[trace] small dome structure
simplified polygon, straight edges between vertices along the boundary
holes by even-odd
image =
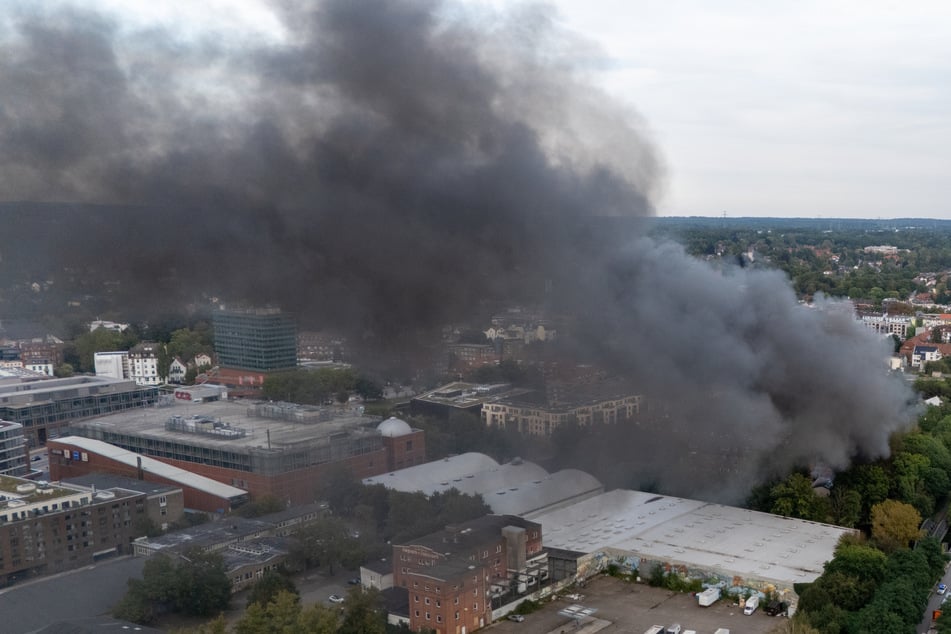
[[[407,435],[412,433],[412,428],[403,420],[391,416],[391,417],[385,420],[378,425],[377,430],[385,437],[395,437]]]

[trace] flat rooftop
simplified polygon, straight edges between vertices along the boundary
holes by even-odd
[[[339,435],[379,435],[375,428],[380,418],[360,415],[358,410],[341,409],[333,407],[320,408],[271,403],[215,401],[197,403],[175,399],[163,399],[161,403],[150,407],[134,409],[71,423],[70,427],[75,433],[94,429],[122,435],[154,438],[220,449],[270,448],[276,450],[308,445]],[[265,417],[259,414],[259,410],[267,410],[285,419]],[[167,429],[167,423],[173,419],[181,420],[178,429]]]
[[[46,483],[42,485],[33,481],[10,476],[0,475],[0,495],[4,496],[0,504],[0,509],[9,507],[10,500],[19,500],[27,504],[76,494],[77,490],[54,484]]]
[[[172,492],[180,490],[180,487],[106,473],[92,473],[65,479],[62,484],[75,485],[87,488],[106,489],[113,489],[117,488],[152,495]]]
[[[518,388],[506,383],[496,384],[483,384],[464,382],[454,382],[413,397],[415,400],[462,408],[467,408],[504,397],[511,398],[531,393],[535,390],[527,388]]]
[[[545,546],[587,553],[612,550],[645,558],[774,581],[790,587],[792,583],[811,582],[821,575],[825,563],[832,558],[834,549],[843,535],[854,533],[851,529],[699,501],[628,490],[615,490],[555,510],[527,515],[528,519],[542,524]]]
[[[156,389],[137,385],[134,381],[93,376],[78,376],[63,378],[48,378],[19,376],[0,379],[0,404],[11,406],[74,398],[80,396],[108,394],[136,390]]]

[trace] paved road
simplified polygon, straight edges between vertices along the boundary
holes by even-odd
[[[942,595],[938,595],[936,591],[937,583],[931,594],[921,623],[917,626],[916,631],[919,634],[925,634],[929,631],[932,621],[933,611],[940,608],[943,601],[949,597],[949,594]],[[945,572],[938,584],[943,583],[951,589],[951,567],[947,566]],[[951,600],[946,606],[951,610]]]
[[[0,590],[0,611],[3,634],[25,634],[55,622],[72,618],[97,616],[109,613],[113,605],[119,601],[126,592],[128,578],[140,577],[145,560],[141,558],[123,557],[104,561],[76,570],[23,583]]]

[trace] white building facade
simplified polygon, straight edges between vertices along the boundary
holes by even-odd
[[[150,386],[160,385],[163,381],[159,374],[159,356],[160,344],[152,342],[143,342],[130,349],[129,356],[130,378],[139,385]]]

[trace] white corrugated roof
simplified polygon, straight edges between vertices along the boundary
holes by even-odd
[[[150,473],[194,489],[225,499],[229,499],[247,494],[247,491],[237,488],[165,463],[150,457],[135,453],[99,440],[75,436],[70,436],[56,439],[58,443],[67,444],[78,449],[93,453],[136,468],[141,458],[143,471]]]
[[[474,452],[467,453],[435,461],[364,479],[364,484],[384,484],[387,488],[407,492],[422,491],[428,495],[442,489],[440,483],[464,479],[474,474],[500,467],[499,463],[485,454]],[[445,485],[445,489],[452,488]]]
[[[495,514],[520,515],[552,506],[567,500],[573,500],[602,492],[602,485],[598,480],[586,472],[570,469],[551,474],[533,462],[518,460],[501,465],[485,454],[472,452],[364,479],[364,484],[382,484],[391,489],[407,492],[419,491],[429,495],[454,488],[465,494],[481,495]]]
[[[608,551],[702,568],[773,581],[791,587],[792,583],[813,581],[822,573],[824,563],[832,558],[835,547],[842,536],[853,531],[840,527],[699,501],[628,490],[613,490],[566,507],[529,515],[528,519],[543,524],[545,546],[590,553]]]
[[[593,476],[586,472],[574,469],[565,469],[539,479],[528,479],[514,485],[483,492],[484,499],[495,514],[524,516],[531,513],[555,507],[599,494],[603,491],[603,485]]]

